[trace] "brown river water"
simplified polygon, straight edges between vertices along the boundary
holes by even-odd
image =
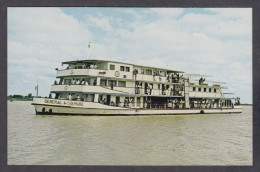
[[[28,102],[8,102],[8,165],[252,165],[253,160],[252,137],[252,106],[243,106],[243,113],[239,114],[212,114],[164,116],[59,116],[53,116],[35,115],[34,107]]]

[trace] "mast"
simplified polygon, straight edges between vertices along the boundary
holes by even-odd
[[[185,105],[186,109],[189,109],[190,108],[189,99],[189,83],[188,85],[189,81],[189,78],[184,78],[184,91],[185,101]]]
[[[96,43],[94,41],[90,41],[88,44],[88,48],[87,59],[89,58],[90,54],[90,48],[92,43]]]
[[[38,74],[37,77],[37,86],[35,87],[36,93],[37,98],[38,96]],[[37,62],[39,67],[39,56],[38,58],[38,61]]]
[[[35,88],[36,92],[36,96],[38,97],[38,82],[37,80],[37,84]]]

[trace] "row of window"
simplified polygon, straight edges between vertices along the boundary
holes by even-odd
[[[126,66],[120,66],[120,71],[130,72],[130,67]],[[115,65],[111,64],[110,65],[110,70],[115,70]]]
[[[200,93],[202,90],[202,88],[198,87],[198,90]],[[198,91],[196,89],[197,87],[193,87],[193,91]],[[208,92],[212,92],[212,89],[210,88],[209,87]],[[207,88],[204,88],[204,92],[207,92]],[[214,87],[214,91],[216,94],[216,89]]]
[[[141,69],[141,74],[150,75],[152,75],[152,70],[148,69]]]
[[[141,69],[141,74],[147,75],[162,76],[166,76],[166,73],[164,71],[160,71],[154,70],[154,71],[150,69]],[[120,71],[130,72],[130,67],[126,66],[120,66]],[[115,70],[115,65],[111,64],[110,65],[110,70]]]
[[[166,72],[162,71],[147,69],[141,69],[141,74],[148,75],[160,76],[163,77],[164,76],[165,77],[166,76]]]
[[[108,80],[108,84],[107,85],[107,80],[105,80],[101,79],[100,85],[102,86],[106,86],[111,87],[109,86],[113,85],[113,87],[118,87],[116,86],[121,87],[126,87],[126,81],[118,81],[118,82],[115,80]]]

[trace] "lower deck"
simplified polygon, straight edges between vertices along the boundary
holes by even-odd
[[[167,107],[153,108],[132,108],[120,107],[105,105],[101,103],[89,102],[72,101],[64,100],[57,100],[41,98],[34,98],[33,104],[35,106],[36,114],[62,115],[119,115],[164,115],[199,114],[205,114],[228,113],[242,113],[242,107],[240,106],[229,107],[217,108],[211,108],[203,107],[190,109],[182,108]]]

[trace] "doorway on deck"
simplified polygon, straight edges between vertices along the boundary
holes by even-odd
[[[116,96],[116,106],[119,106],[120,101],[120,97],[118,96]]]
[[[107,95],[107,105],[110,105],[111,97],[111,95]]]
[[[146,108],[146,97],[143,97],[143,108]]]
[[[165,86],[166,85],[162,84],[162,95],[165,95]]]
[[[140,97],[137,97],[137,107],[140,107],[140,103],[141,101]]]
[[[145,94],[148,94],[147,90],[148,86],[148,83],[145,83]]]
[[[55,95],[55,99],[58,99],[60,95],[60,93],[56,93]]]

